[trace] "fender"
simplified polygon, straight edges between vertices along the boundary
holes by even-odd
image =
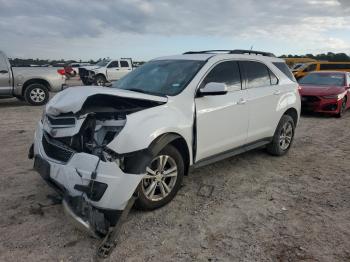
[[[121,155],[124,159],[124,170],[126,173],[139,174],[144,174],[148,165],[157,154],[167,145],[178,138],[183,138],[179,135],[174,133],[169,133],[161,135],[157,138],[150,144],[148,148],[141,150]]]

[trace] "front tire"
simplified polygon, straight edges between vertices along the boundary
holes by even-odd
[[[291,146],[294,138],[295,126],[295,125],[294,121],[292,117],[288,115],[283,115],[276,129],[271,143],[267,146],[267,150],[271,155],[280,156],[281,156],[287,153]]]
[[[48,102],[49,98],[49,92],[46,86],[45,86],[41,84],[31,84],[26,88],[24,94],[25,101],[32,105],[37,106],[45,105]]]
[[[164,149],[159,152],[146,169],[147,174],[142,180],[137,188],[138,198],[135,203],[136,207],[143,210],[151,210],[159,208],[169,203],[174,198],[181,186],[185,170],[183,158],[178,150],[173,145],[167,145]]]
[[[343,115],[346,109],[347,99],[345,96],[342,101],[341,108],[340,106],[339,112],[336,116],[337,118],[341,118]]]
[[[106,78],[102,75],[97,75],[99,76],[96,76],[95,80],[95,84],[98,86],[105,86],[106,82],[107,82]]]

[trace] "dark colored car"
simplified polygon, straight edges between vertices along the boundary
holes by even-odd
[[[346,109],[350,108],[350,74],[346,72],[326,71],[328,72],[317,72],[311,73],[300,80],[300,91],[302,106],[302,110],[331,114],[340,117],[342,116]]]

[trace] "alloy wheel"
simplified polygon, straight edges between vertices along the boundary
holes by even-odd
[[[177,165],[175,161],[171,156],[167,155],[160,155],[153,159],[150,165],[146,170],[147,174],[142,181],[142,190],[146,198],[152,201],[158,201],[162,200],[170,194],[175,186],[178,174],[178,170]]]
[[[30,96],[31,100],[35,102],[36,103],[40,103],[44,101],[46,97],[46,95],[44,91],[45,90],[43,90],[39,88],[35,88],[30,91]]]
[[[279,144],[282,150],[287,150],[290,145],[292,141],[293,135],[293,127],[291,122],[286,122],[283,126],[281,130],[279,140]]]

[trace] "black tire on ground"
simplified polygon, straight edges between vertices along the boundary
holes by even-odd
[[[160,151],[155,158],[162,156],[169,156],[176,163],[177,173],[176,179],[172,188],[170,192],[165,197],[160,200],[150,200],[146,195],[143,183],[147,183],[144,178],[140,183],[137,189],[138,197],[135,203],[136,208],[143,210],[151,210],[159,208],[167,204],[174,198],[181,186],[185,171],[183,158],[181,154],[175,147],[171,145],[167,145],[165,148]],[[160,185],[155,186],[155,190],[158,190],[159,194],[163,194],[159,191],[161,191]],[[168,179],[171,177],[167,177],[164,179]],[[152,167],[150,162],[150,168]],[[157,184],[156,179],[154,180]],[[165,167],[164,170],[167,171]],[[162,183],[161,181],[157,183]],[[164,191],[164,187],[162,185],[163,189]],[[175,172],[171,172],[172,174]],[[167,165],[170,164],[166,163]]]
[[[24,94],[25,101],[32,105],[36,106],[40,106],[45,104],[48,102],[49,98],[49,92],[46,86],[42,84],[36,83],[30,85],[25,89]]]
[[[342,105],[341,106],[340,111],[336,116],[337,118],[341,118],[343,115],[346,109],[347,99],[347,97],[344,97],[342,101]]]
[[[293,142],[295,130],[295,125],[294,121],[292,117],[288,115],[283,115],[276,129],[272,140],[270,144],[267,145],[267,150],[271,155],[280,156],[281,156],[287,153],[291,146]],[[287,127],[289,129],[286,131]],[[287,136],[287,132],[288,134],[288,139]]]
[[[100,86],[105,86],[105,85],[107,81],[105,76],[101,75],[97,75],[95,78],[95,85]]]

